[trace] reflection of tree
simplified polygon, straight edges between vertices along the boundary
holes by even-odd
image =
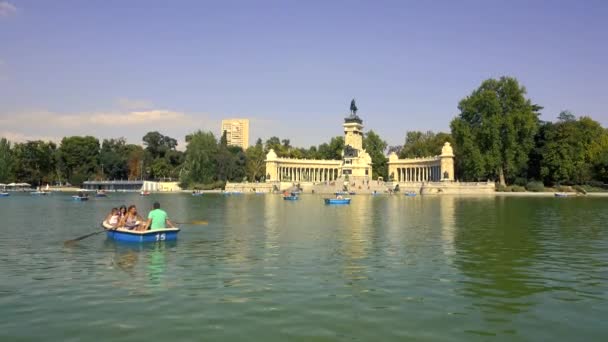
[[[538,209],[534,202],[525,202],[521,199],[489,198],[483,199],[461,199],[456,204],[454,245],[456,251],[455,264],[468,279],[464,282],[464,295],[471,297],[482,312],[489,315],[513,314],[525,312],[533,303],[528,299],[531,295],[543,291],[543,287],[535,284],[533,280],[536,276],[533,266],[540,249],[538,231],[534,226],[539,222],[534,219]]]

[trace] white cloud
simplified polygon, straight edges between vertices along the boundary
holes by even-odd
[[[0,1],[0,17],[5,17],[10,15],[16,12],[17,10],[17,8],[12,4],[7,1]]]
[[[149,101],[134,99],[125,98],[121,98],[116,101],[121,108],[129,110],[136,110],[149,109],[153,107],[151,103]]]
[[[29,135],[20,132],[4,131],[0,131],[0,137],[5,138],[11,142],[22,142],[38,140],[47,141],[52,141],[57,143],[61,141],[61,138],[49,136]]]
[[[202,113],[193,113],[187,114],[182,112],[163,109],[151,109],[138,111],[117,110],[86,113],[57,113],[45,110],[16,111],[12,112],[0,111],[0,137],[5,137],[9,140],[18,142],[30,140],[50,140],[58,142],[65,136],[80,135],[92,135],[99,139],[125,137],[129,143],[141,144],[141,139],[147,132],[157,131],[177,139],[180,143],[179,148],[184,149],[183,139],[186,135],[200,129],[215,131],[219,128],[219,120],[213,119]]]

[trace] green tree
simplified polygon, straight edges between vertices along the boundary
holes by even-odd
[[[371,130],[365,134],[363,141],[363,147],[367,152],[370,156],[372,160],[372,178],[383,177],[383,179],[388,179],[388,160],[385,155],[385,151],[388,145],[385,141],[381,139],[379,135],[372,130]]]
[[[100,148],[98,139],[91,136],[72,136],[70,137],[64,137],[61,142],[60,149],[60,157],[65,168],[65,173],[69,181],[73,184],[80,184],[94,175],[98,168]]]
[[[55,160],[54,155],[57,148],[54,142],[46,142],[38,140],[39,141],[29,141],[25,143],[15,144],[14,149],[14,166],[15,178],[21,182],[27,182],[33,185],[41,185],[45,183],[50,183],[54,180],[53,176],[55,168]]]
[[[561,112],[557,122],[544,124],[537,140],[537,153],[539,157],[540,175],[546,184],[583,184],[592,180],[595,174],[601,179],[601,166],[598,170],[598,163],[601,163],[603,156],[608,150],[608,136],[605,129],[597,122],[587,117],[581,117],[577,119],[571,112]]]
[[[342,159],[342,153],[345,145],[343,136],[339,136],[335,137],[332,137],[329,144],[325,144],[319,145],[318,151],[319,153],[319,159],[340,160]]]
[[[258,181],[265,177],[265,163],[266,155],[263,144],[261,139],[258,139],[255,145],[249,147],[246,151],[246,170],[247,178],[251,181]]]
[[[492,79],[485,80],[478,89],[474,90],[472,94],[460,101],[459,106],[460,113],[451,123],[452,135],[454,139],[456,159],[462,161],[458,165],[462,178],[469,179],[498,178],[501,185],[505,185],[507,180],[512,181],[516,177],[527,172],[527,166],[529,155],[534,146],[534,138],[539,126],[538,111],[542,108],[533,104],[526,97],[526,90],[516,79],[509,77],[502,77],[498,80]]]
[[[100,163],[103,167],[103,172],[102,177],[105,179],[128,179],[129,171],[128,163],[129,155],[129,147],[124,138],[120,138],[118,139],[104,139],[102,142],[100,152]]]
[[[450,134],[441,132],[437,133],[430,131],[425,132],[417,131],[410,131],[406,133],[406,138],[405,143],[399,153],[399,158],[416,158],[440,155],[443,145],[447,142],[453,143],[452,139]]]
[[[146,147],[146,151],[148,151],[153,159],[164,158],[168,151],[175,150],[178,144],[176,139],[166,136],[162,134],[157,131],[152,131],[154,132],[149,132],[142,138],[143,142]]]
[[[8,140],[4,138],[0,138],[0,183],[9,183],[14,181],[14,159],[13,152],[11,148],[11,144]]]
[[[182,183],[188,184],[195,183],[211,184],[216,179],[217,169],[215,157],[218,151],[218,143],[212,132],[202,132],[200,130],[187,136],[186,139],[187,145],[185,155],[185,160],[183,172],[181,177]]]

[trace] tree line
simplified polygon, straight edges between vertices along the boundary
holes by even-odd
[[[542,107],[528,98],[526,90],[514,77],[503,77],[499,79],[488,79],[458,103],[459,114],[451,121],[449,133],[408,131],[402,146],[390,146],[372,129],[363,136],[363,146],[372,158],[372,178],[389,179],[387,153],[396,152],[401,159],[439,155],[446,140],[452,144],[456,158],[456,178],[462,181],[496,181],[502,186],[509,184],[524,185],[535,181],[550,185],[590,184],[597,185],[608,183],[608,130],[587,116],[577,117],[569,111],[560,112],[555,122],[541,121],[539,117]],[[87,180],[114,179],[179,179],[184,187],[199,188],[221,187],[226,182],[265,181],[265,156],[271,148],[279,157],[341,160],[345,141],[342,136],[332,137],[329,142],[307,148],[292,146],[289,139],[274,136],[264,141],[258,139],[255,144],[246,149],[228,145],[225,133],[219,138],[209,131],[198,131],[185,136],[186,144],[185,152],[177,149],[177,140],[157,132],[150,132],[142,137],[142,146],[128,143],[124,138],[99,140],[91,136],[73,136],[63,138],[59,144],[37,140],[14,144],[4,138],[0,138],[0,183],[27,182],[33,185],[64,183],[78,185]]]

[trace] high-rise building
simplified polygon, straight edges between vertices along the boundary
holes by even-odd
[[[246,150],[249,146],[249,119],[226,119],[222,120],[221,127],[221,135],[226,131],[227,141],[228,145],[238,146]]]

